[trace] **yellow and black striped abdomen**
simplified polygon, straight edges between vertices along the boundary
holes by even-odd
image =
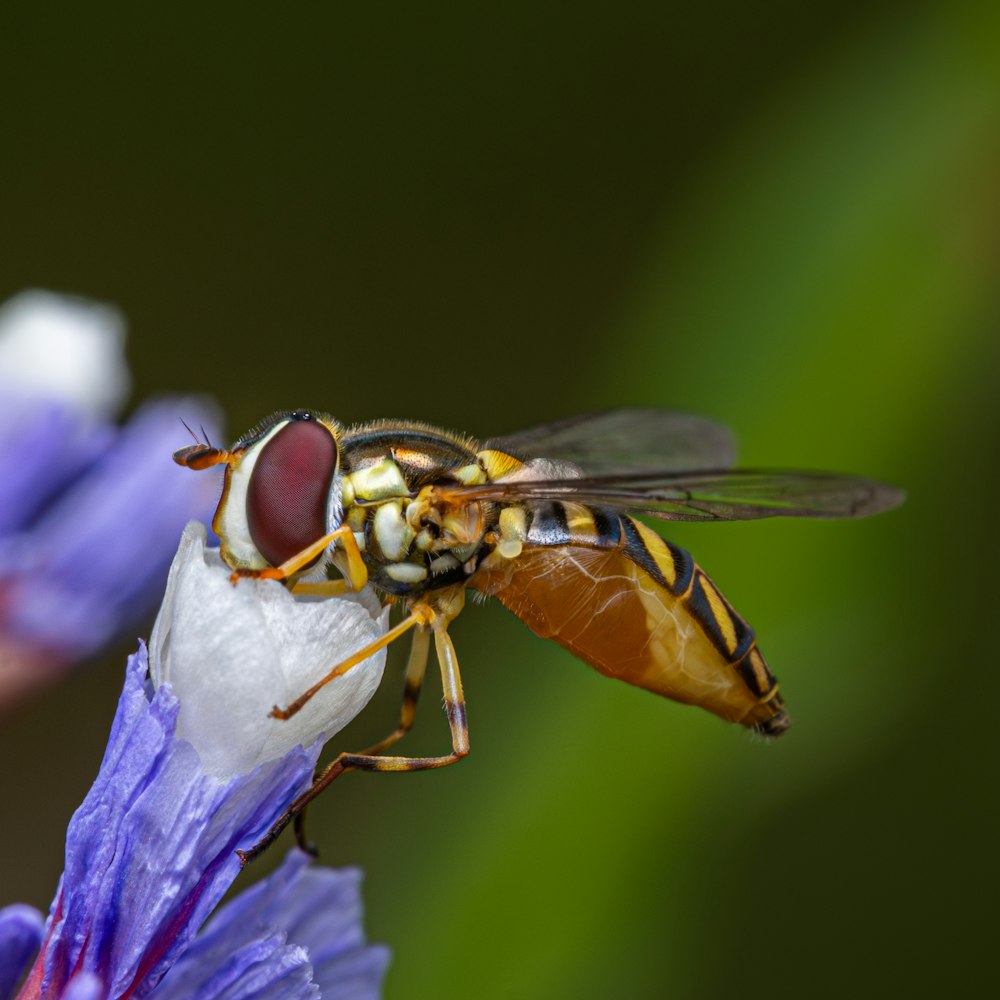
[[[551,503],[534,508],[522,554],[510,560],[494,553],[485,559],[469,585],[496,597],[541,636],[553,639],[603,673],[684,703],[693,704],[770,736],[778,736],[789,726],[775,680],[758,649],[753,631],[728,603],[686,552],[626,515],[571,504]]]
[[[650,528],[625,515],[621,519],[624,537],[623,553],[663,586],[670,590],[700,627],[722,661],[736,673],[755,702],[751,725],[766,735],[778,736],[788,728],[789,723],[778,688],[777,680],[758,649],[754,630],[731,606],[708,576],[686,551],[668,542]]]

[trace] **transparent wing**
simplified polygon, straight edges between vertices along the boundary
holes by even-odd
[[[493,500],[507,503],[562,500],[598,506],[611,506],[666,520],[697,521],[735,521],[780,516],[819,518],[850,518],[867,516],[898,506],[905,496],[901,490],[867,478],[835,474],[793,471],[731,470],[723,471],[639,473],[574,478],[503,481],[476,486],[442,489],[442,493],[455,500]]]
[[[577,465],[587,474],[597,476],[647,469],[673,471],[729,468],[735,461],[735,441],[730,431],[723,426],[694,415],[649,408],[631,408],[575,416],[544,426],[489,441],[485,447],[504,451],[520,459],[541,458],[568,461]]]

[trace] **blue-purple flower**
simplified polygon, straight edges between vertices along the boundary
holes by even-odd
[[[208,918],[241,869],[237,851],[257,844],[310,782],[322,743],[361,710],[382,678],[384,649],[327,685],[309,708],[285,723],[267,717],[272,704],[301,694],[343,658],[385,635],[388,614],[370,590],[344,598],[297,598],[276,581],[242,581],[234,587],[217,551],[206,549],[206,527],[194,522],[184,532],[151,642],[151,680],[144,646],[130,659],[108,746],[98,776],[67,830],[65,866],[47,921],[28,906],[0,910],[0,999],[41,1000],[304,998],[379,996],[386,950],[365,945],[360,923],[359,875],[309,866],[306,856],[295,850],[276,872]],[[120,431],[107,417],[128,384],[119,356],[121,318],[105,307],[33,293],[0,310],[0,453],[0,464],[15,471],[0,482],[0,704],[63,664],[97,649],[162,586],[170,550],[190,514],[207,514],[216,489],[211,477],[192,477],[171,462],[180,414],[199,422],[202,412],[191,402],[147,406]],[[82,390],[62,355],[77,373],[111,372],[110,382]],[[37,353],[47,343],[52,365]]]
[[[128,392],[129,377],[123,354],[124,321],[113,307],[42,292],[25,292],[0,307],[0,543],[0,709],[99,648],[155,606],[177,538],[188,519],[209,517],[219,487],[212,477],[191,477],[169,460],[184,433],[179,418],[215,429],[218,419],[203,400],[167,399],[143,405],[122,428],[113,422]]]
[[[180,702],[166,683],[154,691],[146,680],[147,659],[144,647],[129,660],[125,685],[99,775],[68,828],[65,870],[35,959],[18,1000],[152,998],[259,998],[377,997],[387,957],[384,949],[366,946],[360,926],[358,874],[306,867],[306,857],[296,850],[272,876],[222,908],[204,931],[197,933],[241,869],[236,849],[252,847],[310,780],[321,742],[265,760],[248,772],[224,777],[207,773],[193,744],[175,734]],[[0,1000],[4,1000],[39,939],[39,921],[27,907],[0,911],[0,960],[23,963],[1,983]],[[219,728],[226,728],[225,705],[217,705]]]

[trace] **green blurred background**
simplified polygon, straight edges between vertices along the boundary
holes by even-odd
[[[349,422],[391,415],[422,419],[485,436],[608,405],[652,404],[704,413],[736,428],[747,464],[844,470],[882,477],[910,491],[902,510],[861,523],[767,522],[671,529],[755,627],[783,688],[795,726],[779,745],[766,745],[710,717],[601,678],[494,606],[470,608],[454,629],[470,708],[472,758],[440,773],[348,776],[310,814],[326,860],[365,867],[368,932],[394,949],[389,998],[481,998],[970,995],[994,978],[996,872],[994,709],[997,686],[994,514],[1000,309],[1000,18],[995,4],[820,3],[197,6],[28,6],[1,14],[0,298],[32,285],[109,299],[127,312],[137,399],[163,390],[204,390],[222,401],[233,436],[278,406],[315,405]],[[47,906],[59,874],[65,824],[95,775],[119,688],[127,643],[26,707],[0,732],[1,898]],[[334,748],[360,746],[394,724],[403,663],[397,652],[379,696]],[[448,733],[432,684],[408,743],[412,752],[440,752]]]

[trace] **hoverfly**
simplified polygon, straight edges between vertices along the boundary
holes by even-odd
[[[261,851],[315,795],[346,770],[402,771],[444,767],[468,754],[469,740],[458,662],[447,630],[471,589],[496,598],[542,637],[551,638],[603,673],[777,738],[789,725],[776,680],[757,646],[755,634],[691,557],[632,516],[691,521],[743,520],[781,515],[820,518],[867,516],[900,504],[902,492],[869,479],[824,473],[733,470],[734,444],[727,429],[699,417],[652,409],[624,409],[577,417],[484,444],[422,424],[384,421],[345,429],[325,413],[309,410],[282,411],[267,419],[225,451],[200,442],[175,452],[174,460],[194,470],[225,463],[225,485],[213,523],[232,576],[278,578],[297,593],[330,594],[370,583],[407,612],[383,638],[342,662],[296,700],[270,714],[288,719],[323,686],[412,629],[413,634],[400,719],[395,732],[360,753],[343,753],[321,774],[244,861]],[[441,673],[453,750],[435,758],[384,754],[411,728],[433,637]]]

